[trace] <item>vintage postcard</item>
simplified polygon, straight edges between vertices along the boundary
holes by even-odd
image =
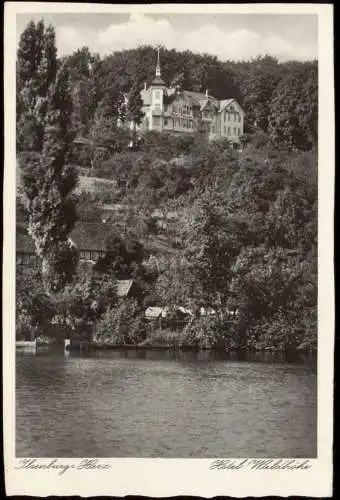
[[[159,497],[186,495],[203,497],[288,496],[326,497],[332,495],[334,296],[333,271],[334,125],[333,6],[321,4],[159,4],[117,5],[28,2],[5,3],[5,55],[4,304],[4,434],[6,491],[8,495],[150,496]]]

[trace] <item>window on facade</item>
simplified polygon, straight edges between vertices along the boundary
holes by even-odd
[[[168,120],[166,117],[164,120],[164,125],[168,125]]]
[[[227,135],[230,135],[230,127],[227,127]]]
[[[161,92],[158,90],[156,90],[155,93],[155,99],[160,100],[161,96]]]
[[[154,126],[155,125],[159,125],[160,121],[160,118],[158,117],[153,117]]]
[[[236,137],[237,134],[237,130],[235,126],[234,128],[234,134]]]
[[[238,115],[238,121],[240,122],[241,121],[241,117],[239,113]]]

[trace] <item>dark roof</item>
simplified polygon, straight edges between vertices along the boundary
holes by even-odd
[[[90,223],[78,222],[73,230],[70,234],[70,238],[79,250],[91,250],[106,251],[106,241],[110,232],[110,227],[102,223]],[[23,225],[17,225],[16,232],[16,252],[30,253],[35,251],[35,246],[34,242]]]
[[[110,231],[110,227],[103,223],[94,223],[78,222],[73,230],[70,234],[70,237],[77,247],[78,249],[85,250],[99,250],[106,251],[106,241],[109,235]]]
[[[166,84],[160,77],[156,76],[152,82],[151,85],[163,85],[165,86]]]
[[[218,106],[219,105],[219,101],[214,97],[209,95],[208,96],[204,93],[185,90],[182,93],[191,99],[194,104],[202,106],[202,104],[204,104],[209,101],[214,105]]]

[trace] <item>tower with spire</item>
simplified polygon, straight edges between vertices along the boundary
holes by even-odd
[[[244,111],[234,98],[229,97],[221,101],[210,94],[208,89],[202,92],[196,92],[180,87],[177,92],[174,85],[168,88],[162,78],[161,69],[161,47],[156,47],[154,52],[155,62],[155,72],[154,77],[148,88],[146,84],[140,93],[143,104],[142,109],[144,116],[143,120],[138,126],[138,130],[154,130],[158,132],[166,131],[171,133],[192,134],[203,127],[209,139],[225,137],[231,142],[236,145],[240,144],[240,137],[244,132]]]
[[[156,73],[156,77],[161,78],[160,60],[160,50],[158,46],[157,51],[157,58]]]
[[[158,46],[157,51],[157,60],[155,73],[155,77],[150,86],[151,96],[151,107],[152,119],[151,128],[158,130],[162,130],[163,115],[164,107],[164,94],[166,87],[165,83],[161,77],[160,53],[160,49]]]

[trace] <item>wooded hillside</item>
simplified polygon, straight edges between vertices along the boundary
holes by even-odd
[[[134,151],[129,150],[130,132],[119,126],[133,110],[122,107],[123,93],[153,78],[156,52],[150,47],[118,52],[101,59],[84,48],[61,60],[55,59],[53,29],[32,23],[22,37],[18,54],[17,142],[22,172],[22,188],[18,204],[42,261],[42,277],[28,275],[17,283],[20,315],[18,330],[39,330],[39,311],[44,310],[43,319],[73,325],[73,334],[90,336],[100,343],[124,343],[159,342],[198,347],[257,348],[265,349],[316,348],[317,332],[317,64],[293,62],[281,64],[270,56],[240,63],[219,61],[213,56],[162,49],[162,76],[168,83],[178,84],[189,90],[206,90],[219,98],[236,97],[246,110],[248,133],[242,138],[243,152],[232,151],[227,140],[209,141],[198,134],[182,135],[146,133]],[[77,263],[75,250],[68,248],[68,237],[77,222],[101,224],[104,218],[107,235],[105,256],[83,274]],[[195,320],[178,333],[150,330],[143,321],[146,306],[182,306],[192,310]],[[87,169],[91,175],[114,181],[115,188],[77,193],[78,178],[76,165]],[[113,286],[117,279],[134,279],[141,292],[139,298],[123,303],[117,302]],[[78,135],[88,138],[88,147],[74,149],[74,138]],[[174,252],[151,251],[156,238]],[[201,307],[211,308],[215,315],[201,317]],[[230,311],[236,320],[230,325]],[[42,42],[31,45],[34,38]]]

